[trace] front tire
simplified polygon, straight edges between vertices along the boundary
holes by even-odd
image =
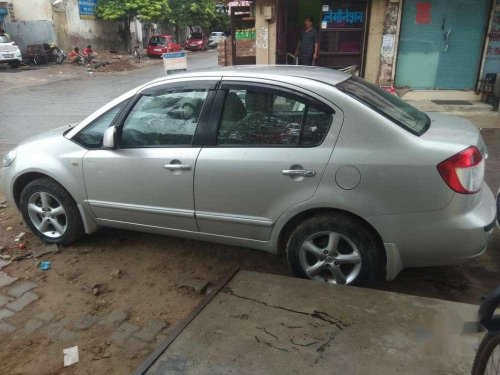
[[[475,357],[471,374],[474,375],[497,374],[497,369],[500,369],[500,334],[497,332],[488,332],[484,337],[481,342]],[[492,370],[491,372],[488,370]]]
[[[45,178],[41,178],[31,182],[22,190],[20,198],[20,209],[26,223],[32,231],[37,236],[47,243],[64,245],[69,244],[79,239],[84,233],[83,225],[81,217],[75,202],[68,192],[60,185],[51,179]]]
[[[289,265],[295,276],[335,284],[343,284],[359,286],[367,286],[373,284],[379,275],[382,264],[381,250],[376,237],[368,227],[360,220],[345,214],[315,216],[305,220],[294,229],[289,238],[286,250]]]

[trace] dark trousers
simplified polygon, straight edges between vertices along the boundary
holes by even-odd
[[[299,59],[298,64],[301,65],[305,65],[309,66],[313,65],[313,55],[299,55]]]

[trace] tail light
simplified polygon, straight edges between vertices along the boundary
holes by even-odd
[[[475,146],[472,146],[445,160],[436,167],[444,180],[453,191],[463,194],[472,194],[476,193],[481,189],[483,182],[485,165],[483,156]]]

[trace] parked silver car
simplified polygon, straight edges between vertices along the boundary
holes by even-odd
[[[30,229],[48,243],[67,244],[104,226],[137,230],[247,247],[274,253],[285,252],[294,275],[333,283],[367,285],[383,274],[390,281],[405,267],[447,265],[474,258],[485,251],[496,217],[495,198],[483,178],[487,150],[478,130],[466,120],[438,114],[425,114],[364,80],[334,70],[311,67],[243,67],[192,72],[159,79],[120,96],[75,126],[58,128],[23,142],[4,158],[1,183],[8,199],[16,203]]]

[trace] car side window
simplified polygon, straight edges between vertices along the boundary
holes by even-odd
[[[111,109],[106,112],[84,128],[71,139],[83,147],[89,149],[97,149],[101,148],[103,137],[105,131],[112,123],[115,118],[118,114],[124,107],[129,100],[125,100]]]
[[[286,146],[290,147],[299,146],[316,146],[321,144],[327,133],[331,124],[333,111],[321,104],[315,105],[313,101],[291,94],[253,88],[246,89],[232,89],[227,92],[225,99],[222,117],[220,122],[217,140],[219,145],[240,146]]]
[[[194,90],[186,90],[180,89],[166,92],[156,95],[145,95],[140,98],[126,119],[122,128],[120,147],[124,148],[170,146],[190,146],[192,141],[204,103],[209,91],[204,89]]]

